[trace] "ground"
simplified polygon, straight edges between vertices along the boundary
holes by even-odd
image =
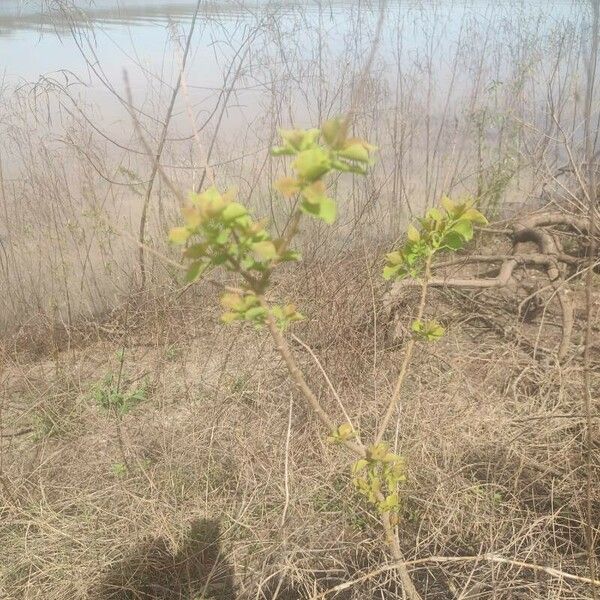
[[[167,290],[134,298],[106,316],[68,332],[19,332],[3,348],[0,563],[0,591],[9,599],[152,598],[316,598],[320,592],[374,570],[388,559],[378,526],[350,483],[348,455],[325,441],[326,434],[294,391],[264,331],[219,325],[216,293],[202,284],[182,294]],[[499,314],[510,315],[511,304],[494,292],[472,294],[434,290],[430,307],[448,329],[445,338],[433,345],[419,346],[390,441],[407,460],[410,475],[404,491],[400,538],[406,560],[464,556],[464,562],[422,562],[410,571],[424,599],[592,598],[587,584],[523,566],[500,564],[482,556],[495,555],[588,578],[585,535],[586,473],[580,354],[582,319],[578,310],[572,350],[563,364],[541,359],[534,346],[553,347],[558,313],[549,307],[542,328],[538,317],[504,330]],[[374,256],[356,255],[328,265],[310,264],[300,276],[284,275],[273,293],[293,299],[309,318],[293,331],[314,350],[361,431],[372,431],[393,384],[407,335],[387,322],[380,304],[384,291]],[[389,571],[354,584],[335,598],[402,598]],[[314,360],[297,344],[293,347],[320,399],[341,419],[340,412]],[[409,323],[414,301],[410,294],[402,301],[399,322]],[[600,514],[600,485],[598,476],[591,491],[596,522]],[[595,397],[600,382],[596,372],[593,382]]]

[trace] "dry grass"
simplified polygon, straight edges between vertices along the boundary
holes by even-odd
[[[195,521],[220,524],[214,579],[234,573],[237,598],[310,598],[318,592],[377,568],[386,555],[367,507],[355,510],[356,499],[341,452],[321,442],[324,434],[300,401],[294,401],[289,433],[288,414],[292,390],[264,334],[250,330],[217,326],[212,293],[203,288],[174,302],[168,293],[117,311],[92,334],[83,335],[69,349],[35,357],[14,349],[4,353],[2,469],[1,588],[7,598],[199,598],[208,578],[206,564],[189,566],[190,529]],[[440,291],[432,301],[449,326],[448,338],[418,354],[397,421],[396,442],[411,466],[400,538],[407,560],[437,556],[498,555],[587,577],[583,531],[581,376],[576,363],[543,367],[512,339],[503,339],[473,318],[473,308],[463,300]],[[327,267],[314,264],[301,277],[281,280],[277,293],[298,295],[312,319],[296,332],[314,348],[361,430],[374,429],[373,417],[388,393],[402,342],[391,345],[376,314],[381,291],[372,278],[372,256],[356,256]],[[589,586],[525,569],[482,561],[420,565],[412,573],[424,598],[591,598]],[[124,347],[123,390],[131,390],[147,378],[148,397],[123,416],[120,424],[94,400],[93,393],[107,373],[117,373]],[[337,598],[402,598],[388,572],[353,586]],[[310,356],[296,349],[325,403],[337,410]],[[108,584],[141,588],[144,576],[147,596],[110,589]],[[171,588],[170,594],[149,586],[154,579]],[[147,566],[158,560],[163,569]]]
[[[91,79],[86,90],[63,73],[0,92],[0,597],[12,600],[198,600],[204,597],[245,600],[310,599],[340,584],[357,581],[331,598],[389,600],[403,597],[391,571],[379,569],[388,557],[376,521],[353,490],[346,457],[324,441],[324,432],[291,387],[283,366],[263,332],[219,325],[216,290],[202,284],[182,292],[174,266],[149,254],[147,292],[139,293],[135,242],[151,162],[129,118],[108,130],[84,92],[122,90],[119,83]],[[444,194],[476,193],[488,215],[501,216],[542,204],[582,213],[579,186],[568,173],[566,150],[579,144],[588,14],[578,9],[528,12],[527,3],[498,3],[483,14],[465,9],[460,22],[435,2],[431,9],[390,10],[355,123],[356,132],[381,147],[376,167],[361,183],[334,182],[331,193],[343,201],[336,227],[307,226],[301,241],[305,262],[281,276],[273,293],[293,299],[310,318],[293,331],[315,351],[359,429],[372,434],[392,388],[415,300],[408,291],[398,314],[401,327],[385,322],[379,258],[409,219]],[[571,281],[577,314],[572,350],[564,364],[549,360],[560,336],[553,307],[520,323],[510,290],[468,294],[434,289],[428,309],[445,323],[449,334],[439,343],[418,349],[403,395],[392,441],[407,459],[410,475],[405,491],[400,545],[424,600],[592,599],[590,585],[560,573],[589,578],[584,525],[586,508],[581,362],[583,304],[580,282]],[[314,125],[347,109],[371,46],[377,10],[368,2],[348,11],[344,23],[333,16],[337,3],[318,3],[318,11],[276,2],[268,11],[245,14],[232,24],[211,14],[203,20],[202,42],[225,68],[213,87],[181,89],[161,165],[178,189],[193,189],[202,177],[207,150],[219,185],[240,184],[240,196],[281,230],[287,212],[274,202],[270,184],[283,167],[266,154],[279,126]],[[144,109],[138,124],[151,148],[157,147],[172,83],[163,72],[147,77],[148,89],[134,91],[134,103]],[[167,255],[165,236],[179,204],[158,177],[149,205],[148,246]],[[338,406],[312,357],[297,343],[293,349],[324,405],[341,420]],[[73,23],[68,11],[60,29],[82,43],[82,64],[95,65],[96,31]],[[595,540],[600,520],[599,439],[595,439],[591,497]],[[176,31],[166,42],[163,65],[180,64]],[[592,398],[600,395],[598,344],[592,348]],[[191,136],[189,114],[196,115],[200,136]],[[489,561],[491,555],[518,562]],[[534,348],[551,350],[534,358]]]

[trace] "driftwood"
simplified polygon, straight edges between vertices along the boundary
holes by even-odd
[[[543,212],[528,215],[514,220],[507,230],[487,230],[487,233],[508,235],[512,242],[512,252],[508,254],[468,255],[434,265],[436,271],[445,267],[473,264],[485,264],[498,265],[496,273],[493,277],[455,277],[435,274],[429,281],[429,287],[457,288],[475,290],[525,286],[523,282],[518,281],[515,277],[516,270],[531,266],[537,267],[545,272],[549,283],[545,289],[552,289],[561,309],[562,319],[562,336],[557,352],[557,359],[562,360],[569,351],[574,321],[574,310],[570,291],[566,279],[569,268],[577,267],[584,259],[565,252],[557,235],[551,228],[557,226],[581,236],[583,240],[588,240],[589,230],[587,218],[561,212]],[[406,289],[420,286],[420,282],[412,279],[403,279],[394,283],[384,300],[385,309],[390,317]],[[538,251],[528,252],[526,243],[533,243]],[[537,290],[526,299],[537,295],[543,290]]]

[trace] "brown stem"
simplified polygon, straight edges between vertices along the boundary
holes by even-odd
[[[390,522],[390,512],[386,512],[381,515],[381,521],[388,546],[393,558],[396,563],[395,567],[399,576],[405,593],[409,600],[421,600],[421,596],[415,587],[410,576],[400,545],[396,529]]]
[[[315,394],[308,385],[297,363],[285,338],[279,329],[275,320],[269,311],[266,320],[267,326],[272,337],[275,345],[287,368],[291,378],[311,408],[312,408],[319,419],[328,429],[332,433],[337,430],[337,426],[329,414],[324,410]],[[347,440],[343,444],[362,459],[366,454],[364,447],[360,444]],[[270,310],[269,306],[263,295],[258,295],[260,305],[268,311]]]
[[[139,232],[139,256],[138,256],[141,280],[141,289],[144,289],[146,281],[146,272],[144,248],[146,226],[148,209],[155,179],[158,172],[163,151],[167,136],[168,129],[172,116],[177,96],[180,88],[188,57],[196,21],[201,4],[198,0],[192,19],[185,46],[181,64],[176,83],[172,93],[157,149],[155,154],[147,189],[145,196],[140,219]]]
[[[376,436],[375,444],[379,444],[382,441],[394,412],[396,410],[404,383],[416,344],[416,340],[413,336],[409,341],[407,345],[405,354],[395,386],[383,419]],[[424,313],[427,297],[427,293],[430,282],[431,264],[432,258],[430,255],[426,261],[423,279],[420,281],[421,289],[421,294],[416,319],[418,321],[422,319]]]
[[[277,349],[284,361],[292,379],[310,406],[324,425],[332,432],[336,430],[336,425],[329,415],[323,408],[318,399],[308,385],[292,354],[290,348],[272,316],[268,314],[266,322]],[[397,563],[397,570],[405,593],[409,600],[422,600],[412,581],[407,567],[403,564],[404,560],[395,528],[391,523],[389,511],[381,514],[381,521],[385,536],[386,542],[394,559]],[[364,445],[350,440],[343,442],[346,447],[362,458],[366,455]],[[269,311],[269,307],[263,296],[258,296],[262,307]],[[420,314],[422,314],[425,303],[426,284],[424,284],[424,290]]]
[[[593,523],[594,465],[594,437],[592,418],[592,374],[591,353],[593,340],[592,325],[592,315],[594,303],[593,292],[593,265],[596,257],[597,239],[597,191],[595,165],[593,160],[594,152],[594,144],[592,140],[592,106],[593,92],[596,76],[597,59],[600,41],[600,0],[592,0],[592,36],[587,76],[587,85],[584,116],[585,130],[585,156],[588,167],[587,179],[588,227],[589,242],[588,267],[585,284],[586,298],[586,324],[584,342],[583,371],[583,385],[584,389],[583,408],[586,415],[585,448],[586,481],[585,494],[585,536],[587,548],[587,556],[591,579],[595,580],[597,571],[595,544],[595,535]],[[597,600],[598,596],[596,588],[592,586],[592,599]],[[586,194],[586,186],[582,185],[582,191]]]
[[[278,250],[280,255],[284,253],[288,248],[293,238],[297,232],[301,217],[300,209],[296,208],[289,221],[286,230],[283,234],[281,244]]]

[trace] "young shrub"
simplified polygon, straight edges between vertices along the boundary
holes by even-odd
[[[298,390],[329,432],[328,441],[344,447],[356,457],[352,470],[352,481],[378,516],[405,592],[411,600],[421,599],[402,560],[397,529],[402,504],[401,485],[406,479],[405,460],[391,451],[384,439],[391,417],[396,410],[415,344],[419,341],[435,341],[445,333],[443,327],[434,320],[422,321],[432,260],[438,252],[459,250],[473,237],[473,225],[487,222],[470,201],[456,202],[443,197],[440,208],[430,209],[424,217],[408,228],[407,239],[403,246],[387,255],[383,276],[387,279],[414,277],[421,281],[422,293],[417,317],[412,324],[413,336],[407,346],[395,387],[372,443],[366,446],[351,423],[338,424],[324,409],[308,384],[289,347],[284,331],[292,324],[304,318],[293,303],[275,303],[267,296],[273,272],[283,263],[300,261],[300,254],[292,246],[301,218],[313,218],[330,225],[337,219],[337,202],[327,195],[326,179],[333,171],[364,175],[371,164],[376,148],[364,140],[348,137],[348,119],[339,118],[328,121],[319,129],[281,131],[282,145],[271,150],[273,155],[292,157],[292,174],[275,181],[275,187],[284,199],[293,200],[288,226],[283,236],[275,238],[270,234],[265,220],[253,218],[246,207],[238,201],[234,189],[223,192],[213,187],[199,194],[191,194],[183,211],[184,223],[170,231],[170,242],[184,247],[183,256],[188,262],[186,280],[191,283],[210,270],[221,269],[237,275],[237,283],[227,287],[221,298],[223,323],[248,322],[259,328],[266,326]]]

